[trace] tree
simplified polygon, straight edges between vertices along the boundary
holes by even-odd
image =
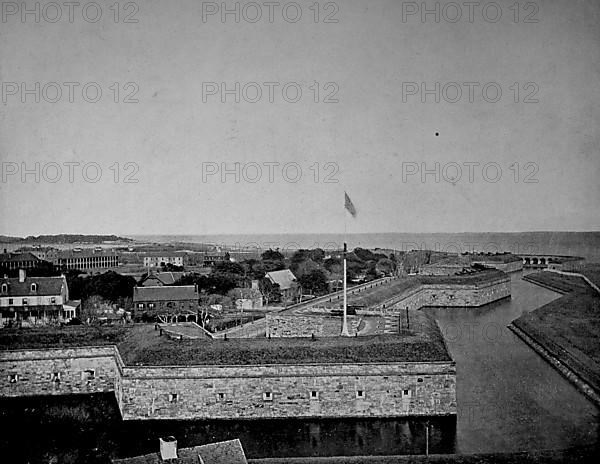
[[[267,250],[261,254],[261,259],[264,261],[283,261],[284,257],[282,253],[278,249],[274,250],[271,249]]]
[[[184,267],[182,266],[178,266],[171,263],[161,263],[161,270],[164,272],[180,272],[184,271]]]
[[[316,262],[311,259],[307,259],[291,265],[290,268],[296,277],[298,278],[315,270],[320,269],[320,266]]]
[[[104,314],[108,311],[112,311],[110,304],[101,297],[97,295],[95,295],[88,298],[82,303],[81,312],[81,319],[85,322],[90,323],[95,321]]]
[[[327,278],[325,274],[321,269],[315,269],[305,274],[297,280],[304,290],[308,290],[313,294],[322,294],[327,293],[328,289],[328,282]]]
[[[241,276],[245,275],[245,271],[244,267],[240,264],[236,262],[225,261],[216,263],[213,267],[213,273],[232,274],[236,275]]]
[[[265,300],[265,304],[268,306],[270,302],[272,303],[276,302],[280,302],[282,297],[279,284],[273,283],[268,278],[264,278],[259,281],[259,288]]]
[[[395,269],[395,265],[393,261],[387,258],[383,258],[378,261],[377,260],[376,269],[379,273],[386,275],[392,275]]]

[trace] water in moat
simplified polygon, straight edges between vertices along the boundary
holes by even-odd
[[[522,273],[514,273],[512,277],[512,298],[480,308],[450,309],[427,309],[438,321],[450,351],[457,364],[458,418],[430,418],[430,453],[469,453],[561,448],[599,443],[600,421],[598,409],[506,327],[515,318],[557,298],[558,294],[521,280]],[[425,452],[425,419],[347,420],[173,421],[120,421],[112,395],[97,395],[93,397],[73,397],[65,399],[0,400],[0,456],[14,456],[10,462],[106,462],[107,458],[133,456],[157,451],[159,436],[176,435],[180,446],[186,447],[231,438],[240,438],[249,457],[418,454]]]
[[[458,408],[456,453],[467,453],[565,448],[579,445],[600,443],[600,411],[569,382],[506,327],[513,320],[561,296],[556,293],[522,280],[523,273],[511,273],[512,298],[478,308],[444,309],[426,309],[437,320],[451,354],[457,365],[457,400]]]

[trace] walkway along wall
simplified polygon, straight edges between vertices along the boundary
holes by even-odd
[[[57,349],[4,351],[0,355],[0,397],[17,397],[39,395],[63,395],[114,391],[123,419],[238,419],[303,417],[307,418],[428,416],[456,414],[456,368],[454,362],[324,364],[237,366],[124,366],[116,346]]]

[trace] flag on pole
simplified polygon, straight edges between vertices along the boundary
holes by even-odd
[[[345,207],[352,216],[352,217],[356,217],[357,212],[356,209],[347,193],[345,191]]]

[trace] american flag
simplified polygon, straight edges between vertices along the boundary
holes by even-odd
[[[357,212],[355,207],[347,193],[345,191],[345,207],[352,216],[352,217],[356,217]]]

